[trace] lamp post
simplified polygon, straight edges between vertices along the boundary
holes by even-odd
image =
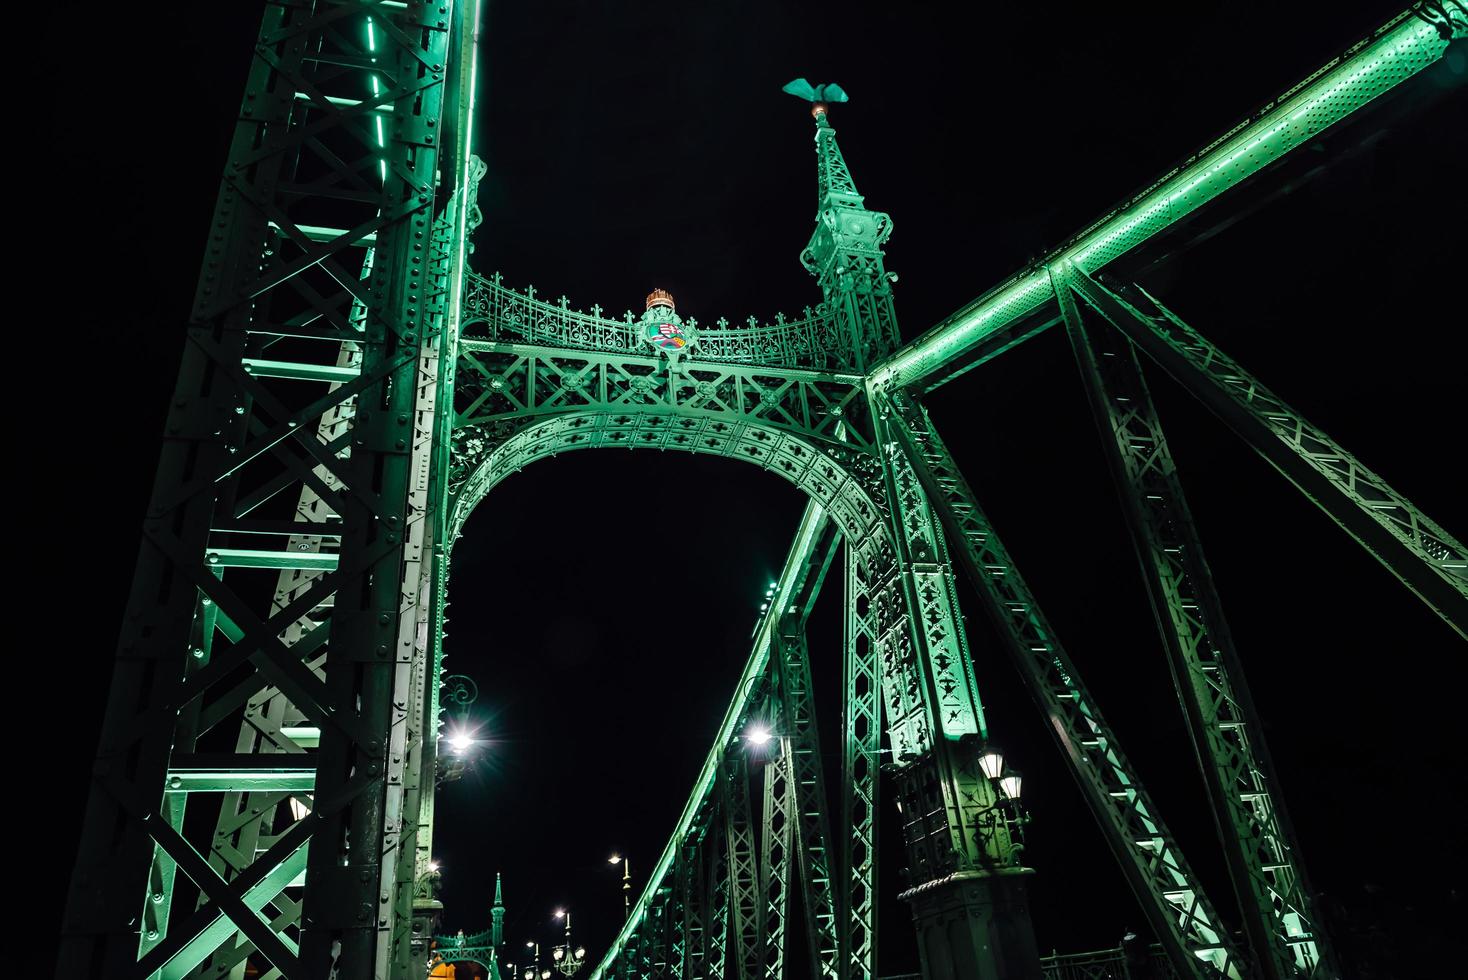
[[[584,947],[573,945],[571,933],[571,915],[569,911],[559,908],[555,913],[555,918],[565,920],[564,943],[552,949],[553,967],[566,977],[570,977],[580,969],[584,962],[586,952]]]
[[[440,785],[461,778],[470,763],[468,753],[477,740],[469,723],[469,707],[478,697],[477,684],[468,676],[455,674],[443,678],[439,700],[445,709],[455,708],[456,717],[446,733],[440,734],[440,740],[448,746],[449,754],[448,759],[437,768],[436,783]]]
[[[608,863],[614,866],[620,863],[623,867],[622,886],[624,901],[624,918],[630,919],[630,893],[631,889],[630,878],[630,867],[629,860],[624,856],[618,853],[614,853],[608,859]]]
[[[532,964],[525,968],[519,980],[550,980],[551,970],[541,968],[539,961],[540,951],[538,943],[527,941],[526,947],[533,950],[532,959]]]
[[[1020,799],[1022,784],[1022,775],[1018,770],[1005,766],[1002,753],[996,746],[986,745],[979,754],[978,763],[981,771],[994,788],[995,802],[980,813],[998,810],[1008,831],[1011,844],[1010,860],[1015,862],[1019,850],[1023,847],[1022,827],[1029,819]]]

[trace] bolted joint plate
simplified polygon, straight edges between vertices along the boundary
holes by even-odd
[[[377,887],[379,868],[374,865],[308,869],[306,880],[307,905],[303,910],[303,928],[329,931],[376,928]]]

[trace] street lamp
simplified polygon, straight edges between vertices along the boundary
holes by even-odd
[[[580,969],[586,956],[584,947],[574,945],[571,936],[571,916],[568,910],[560,909],[555,912],[555,918],[565,920],[565,942],[552,950],[552,958],[555,969],[565,976],[570,977]]]
[[[623,867],[622,888],[624,899],[624,917],[630,919],[630,867],[629,860],[621,854],[613,853],[608,859],[608,863],[614,866],[620,863]]]
[[[1020,800],[1022,777],[1020,771],[1005,766],[1002,753],[996,746],[986,745],[980,752],[977,762],[982,773],[989,781],[994,794],[994,803],[980,812],[997,811],[1008,831],[1012,847],[1010,859],[1015,860],[1022,845],[1022,827],[1029,819]]]
[[[436,784],[455,781],[462,777],[466,769],[471,763],[469,751],[477,741],[474,728],[469,721],[469,707],[478,697],[477,685],[470,677],[455,674],[444,677],[441,683],[440,702],[445,711],[453,710],[456,717],[446,732],[441,733],[439,737],[450,751],[447,759],[440,762],[436,774]]]
[[[533,958],[532,965],[526,967],[519,980],[549,980],[552,974],[550,968],[542,969],[539,962],[540,951],[539,944],[532,941],[527,941],[526,947],[533,950]]]

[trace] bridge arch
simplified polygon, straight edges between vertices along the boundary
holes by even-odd
[[[674,450],[718,456],[753,463],[789,481],[824,509],[865,562],[877,562],[893,553],[885,521],[885,497],[881,483],[880,462],[873,454],[848,446],[803,437],[773,425],[682,415],[672,411],[644,411],[636,414],[574,413],[545,418],[517,428],[462,430],[455,446],[456,469],[462,478],[450,488],[449,543],[457,540],[468,517],[502,479],[538,460],[576,450],[606,448]]]
[[[903,594],[880,460],[872,450],[816,438],[764,422],[682,414],[677,408],[644,410],[620,415],[602,410],[536,418],[513,428],[511,423],[461,429],[455,433],[455,481],[450,486],[444,569],[467,520],[501,480],[537,461],[571,451],[600,448],[682,451],[745,461],[781,476],[802,491],[839,530],[848,547],[850,602],[860,604],[865,622],[847,641],[871,648],[872,682],[879,685],[884,730],[895,759],[919,758],[932,747],[933,730],[914,665],[909,608]]]

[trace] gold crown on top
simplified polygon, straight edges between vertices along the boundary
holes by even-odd
[[[650,310],[656,307],[664,307],[670,310],[674,309],[675,305],[673,297],[668,291],[660,288],[655,288],[648,295],[646,299],[646,309]]]

